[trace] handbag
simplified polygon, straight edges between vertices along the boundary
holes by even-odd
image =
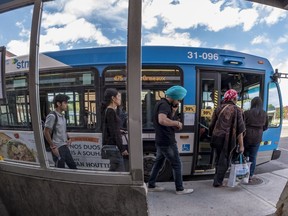
[[[116,152],[119,152],[119,150],[117,146],[115,145],[103,145],[101,149],[101,158],[104,159],[110,159],[112,156],[116,154]]]
[[[128,136],[127,138],[128,133],[129,132],[125,131],[121,133],[122,137],[122,144],[125,151],[126,149],[128,153],[129,151],[128,142],[129,144],[128,140]],[[125,159],[129,159],[129,155],[123,155],[124,160]]]

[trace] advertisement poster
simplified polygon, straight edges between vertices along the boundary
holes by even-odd
[[[1,155],[4,159],[18,160],[28,162],[38,162],[36,147],[34,138],[33,133],[32,131],[0,131],[0,157]]]
[[[109,160],[103,160],[101,157],[101,148],[102,138],[101,134],[88,134],[71,134],[72,143],[69,148],[72,156],[77,164],[78,169],[105,171],[109,169]],[[22,161],[29,162],[33,162],[38,163],[37,153],[36,146],[34,138],[33,131],[0,131],[0,156],[5,159]],[[47,152],[48,159],[52,167],[54,165],[51,154],[51,152]]]
[[[71,134],[70,136],[72,140],[72,143],[70,147],[71,154],[74,159],[77,165],[78,169],[100,170],[104,171],[109,169],[109,160],[104,160],[101,158],[102,136],[101,134],[79,134],[75,135]]]

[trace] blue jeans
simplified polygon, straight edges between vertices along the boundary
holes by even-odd
[[[159,172],[161,168],[162,168],[165,161],[165,157],[170,163],[173,171],[174,182],[175,181],[176,190],[179,191],[183,190],[182,167],[178,150],[176,143],[175,144],[168,146],[160,146],[156,145],[157,152],[156,155],[156,159],[152,169],[150,177],[148,183],[148,187],[155,187],[156,180]]]
[[[118,151],[114,151],[109,158],[110,160],[110,166],[109,171],[115,171],[124,172],[125,170],[124,162],[123,157],[120,152],[119,149]]]
[[[260,143],[256,145],[249,145],[244,147],[245,151],[244,149],[244,155],[247,157],[249,157],[249,162],[251,162],[250,171],[250,176],[251,178],[254,174],[255,169],[256,165],[256,160],[258,151],[260,144]]]

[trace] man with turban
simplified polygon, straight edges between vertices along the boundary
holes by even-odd
[[[229,166],[229,161],[230,155],[235,149],[237,145],[235,144],[238,143],[239,145],[239,152],[244,152],[243,138],[243,134],[246,130],[242,110],[236,105],[238,96],[237,91],[233,89],[229,89],[224,95],[223,103],[215,110],[213,114],[211,123],[209,127],[209,131],[211,138],[211,147],[216,149],[216,157],[215,161],[216,171],[214,178],[213,186],[218,187],[223,185],[223,180],[226,172]]]
[[[186,96],[187,90],[181,86],[173,86],[165,92],[166,97],[161,99],[155,106],[154,111],[153,123],[154,123],[156,138],[155,136],[155,141],[157,152],[156,159],[154,164],[152,170],[148,183],[148,191],[162,191],[165,189],[155,185],[157,176],[165,161],[165,157],[169,161],[173,170],[173,175],[175,183],[176,191],[176,195],[188,194],[193,192],[193,189],[184,189],[183,185],[182,172],[182,167],[176,141],[175,134],[175,130],[182,130],[183,125],[177,118],[175,114],[178,108],[179,103]]]

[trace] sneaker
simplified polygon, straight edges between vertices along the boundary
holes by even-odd
[[[148,187],[148,191],[151,192],[160,192],[165,190],[165,188],[163,187],[156,186],[154,187]]]
[[[176,191],[176,194],[179,195],[183,195],[192,193],[194,190],[192,189],[184,189],[181,191]]]

